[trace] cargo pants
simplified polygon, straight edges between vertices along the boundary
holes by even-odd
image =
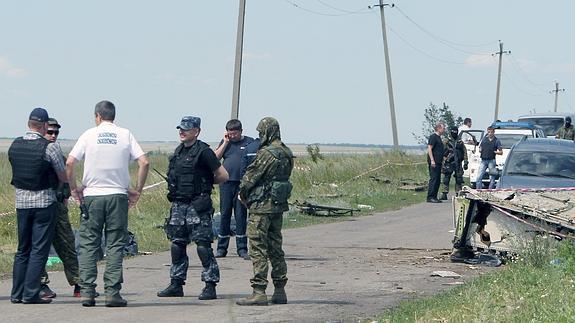
[[[124,194],[112,194],[114,195],[90,196],[85,197],[85,203],[88,209],[89,219],[81,219],[79,231],[80,248],[79,252],[80,284],[82,297],[94,297],[95,293],[97,273],[97,263],[101,250],[102,234],[104,230],[106,246],[106,265],[104,275],[104,287],[106,296],[113,296],[119,294],[123,280],[123,251],[128,239],[128,196]]]

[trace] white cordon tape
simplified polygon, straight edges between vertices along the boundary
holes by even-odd
[[[15,211],[9,211],[11,212],[0,213],[0,218],[8,215],[15,214]]]
[[[142,189],[144,190],[147,190],[158,186],[166,182],[163,181],[161,182],[160,182],[146,186]],[[5,216],[11,215],[17,213],[14,211],[10,211],[8,212],[0,213],[0,218],[4,217]],[[75,200],[71,199],[69,200],[74,203],[75,203]]]
[[[365,172],[355,176],[348,180],[340,184],[342,185],[346,184],[354,180],[367,174],[387,166],[393,165],[394,166],[410,166],[415,165],[426,164],[426,162],[408,163],[391,163],[387,160],[386,163],[371,169]]]
[[[516,216],[510,213],[504,209],[500,207],[493,205],[491,206],[503,214],[516,220],[538,230],[546,232],[547,234],[560,237],[564,239],[569,238],[568,236],[560,233],[547,230],[527,221]]]
[[[530,188],[516,189],[512,188],[502,189],[475,189],[476,191],[483,192],[504,192],[508,191],[523,192],[532,192],[553,191],[575,191],[575,187],[560,187],[558,188]]]

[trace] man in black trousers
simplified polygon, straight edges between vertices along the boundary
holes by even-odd
[[[15,204],[17,215],[18,239],[18,247],[15,255],[13,269],[13,285],[11,293],[11,303],[46,304],[52,301],[48,298],[44,299],[39,296],[40,290],[40,277],[47,260],[54,232],[54,219],[57,209],[56,189],[61,185],[68,185],[62,151],[59,146],[44,138],[49,117],[47,111],[42,108],[36,108],[30,114],[28,124],[29,129],[24,136],[16,138],[10,146],[8,154],[12,169],[12,178],[11,183],[15,188]]]
[[[440,184],[441,171],[444,152],[444,145],[441,137],[445,130],[444,124],[438,123],[435,127],[435,132],[431,134],[428,140],[427,151],[427,159],[430,179],[428,187],[427,202],[434,203],[442,203],[437,197]]]

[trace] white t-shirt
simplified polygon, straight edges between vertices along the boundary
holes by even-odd
[[[461,138],[464,143],[468,143],[473,141],[473,140],[472,136],[468,133],[463,133],[461,136]],[[462,130],[463,131],[471,130],[472,129],[468,126],[464,124],[463,124],[459,126],[458,131],[461,135]]]
[[[98,126],[85,131],[80,137],[69,154],[78,160],[84,160],[84,170],[82,184],[85,188],[84,192],[84,196],[92,196],[118,194],[127,194],[130,185],[129,164],[133,161],[145,154],[132,134],[129,130],[118,126],[113,123],[104,121]]]

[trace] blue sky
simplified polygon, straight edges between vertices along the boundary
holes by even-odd
[[[211,142],[219,140],[230,117],[238,1],[88,1],[50,1],[4,1],[0,15],[0,108],[5,116],[1,119],[0,137],[16,137],[25,131],[28,114],[34,107],[43,106],[62,123],[62,137],[74,139],[93,124],[93,107],[99,100],[108,99],[117,105],[117,123],[132,130],[139,140],[178,140],[176,126],[183,114],[202,117],[202,140]],[[493,119],[498,61],[491,54],[497,51],[499,39],[512,54],[504,56],[500,104],[500,119],[511,119],[530,111],[544,112],[552,110],[554,97],[550,92],[556,79],[566,91],[559,94],[559,111],[575,112],[575,44],[570,40],[575,4],[571,1],[455,1],[402,0],[394,2],[396,8],[386,8],[391,66],[400,144],[416,144],[412,132],[420,134],[424,109],[432,102],[439,105],[445,102],[459,115],[472,118],[476,127],[485,128]],[[283,140],[292,143],[333,143],[392,144],[392,138],[379,11],[366,9],[378,0],[247,0],[240,113],[245,134],[254,136],[257,123],[263,116],[275,116],[281,123]]]

